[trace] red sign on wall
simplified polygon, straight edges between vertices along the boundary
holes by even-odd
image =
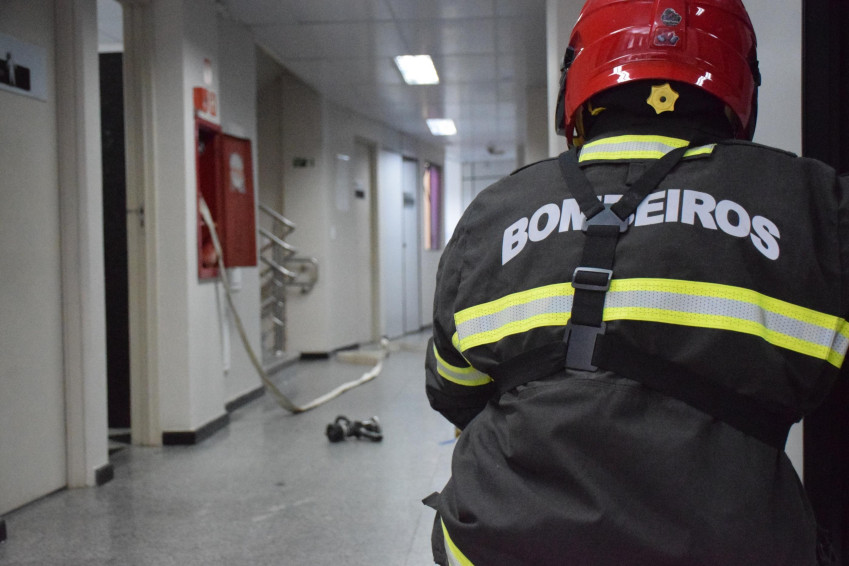
[[[203,87],[194,87],[193,92],[194,109],[199,118],[217,123],[218,119],[217,110],[217,97],[215,93]]]

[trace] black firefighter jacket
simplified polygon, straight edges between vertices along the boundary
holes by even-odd
[[[543,345],[562,342],[575,290],[570,284],[584,247],[580,209],[554,158],[524,168],[483,191],[466,210],[441,258],[435,298],[433,338],[426,362],[426,389],[431,405],[462,430],[454,451],[451,478],[439,497],[435,535],[443,535],[452,564],[487,566],[532,565],[814,565],[816,529],[811,508],[785,452],[688,403],[629,378],[629,371],[555,369],[501,393],[497,384],[505,366],[521,372],[522,364],[501,365]],[[728,410],[746,413],[747,402],[792,423],[820,404],[839,373],[849,342],[846,319],[849,302],[849,182],[819,162],[747,142],[724,142],[694,147],[643,201],[616,245],[611,283],[604,299],[606,335],[649,357],[632,361],[645,369],[645,359],[663,360],[666,380],[689,386],[704,382],[745,402]],[[615,136],[585,144],[579,157],[582,170],[603,202],[615,202],[653,161],[685,141],[661,136]]]

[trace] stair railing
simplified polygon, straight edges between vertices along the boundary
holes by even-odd
[[[296,225],[281,214],[266,205],[260,204],[259,210],[273,220],[273,230],[262,227],[257,228],[261,242],[259,259],[263,265],[260,271],[261,295],[262,341],[264,355],[274,357],[281,355],[286,349],[286,314],[287,288],[299,288],[302,293],[310,292],[318,280],[318,259],[311,257],[298,257],[296,248],[284,240],[296,229]]]

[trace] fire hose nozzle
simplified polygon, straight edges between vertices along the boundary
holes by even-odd
[[[340,442],[349,437],[362,438],[366,438],[376,442],[382,441],[383,438],[381,426],[377,416],[363,421],[351,421],[346,417],[341,415],[336,418],[334,422],[327,425],[326,430],[326,435],[330,442]]]

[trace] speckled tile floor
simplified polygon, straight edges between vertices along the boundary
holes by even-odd
[[[147,447],[130,446],[112,455],[116,478],[102,487],[59,491],[5,516],[9,539],[0,546],[0,564],[52,566],[113,565],[189,566],[198,565],[421,566],[431,564],[429,543],[433,512],[420,503],[421,498],[442,487],[449,475],[454,427],[429,408],[423,390],[424,333],[396,341],[379,377],[310,412],[294,416],[279,408],[268,394],[231,413],[231,425],[196,446]],[[274,373],[275,384],[298,403],[305,403],[341,383],[357,378],[371,367],[333,360],[300,362]],[[378,415],[385,435],[382,442],[352,439],[330,444],[324,430],[339,414],[358,420]]]

